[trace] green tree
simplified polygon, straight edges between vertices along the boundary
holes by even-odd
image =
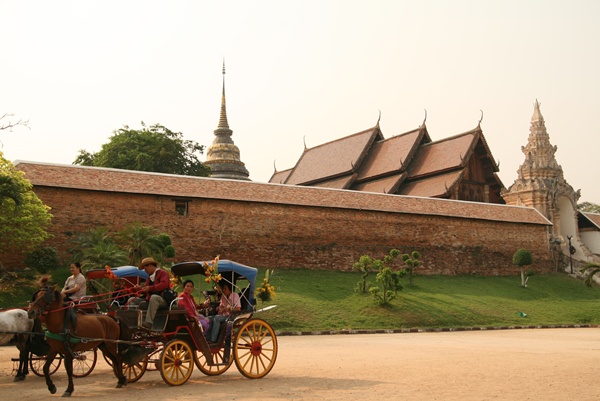
[[[77,233],[71,241],[71,246],[69,250],[72,261],[79,261],[85,271],[86,270],[97,268],[101,268],[107,265],[113,267],[121,266],[127,264],[127,256],[126,252],[119,248],[115,241],[115,235],[110,232],[109,229],[102,227],[93,228],[81,233]]]
[[[16,250],[24,252],[31,251],[50,237],[47,229],[51,222],[52,216],[49,212],[50,208],[42,203],[33,191],[31,183],[25,178],[23,173],[15,169],[11,162],[5,159],[3,153],[0,151],[0,276],[6,273],[2,264],[2,260],[8,252]]]
[[[600,205],[589,202],[583,202],[577,205],[577,206],[580,211],[587,212],[596,213],[600,213]]]
[[[149,226],[143,226],[140,222],[136,222],[127,226],[117,234],[119,244],[127,252],[129,263],[135,266],[139,265],[144,257],[151,256],[162,263],[165,257],[165,248],[171,245],[170,237],[165,234],[157,234],[156,229]]]
[[[410,254],[403,254],[401,257],[403,261],[404,261],[406,265],[405,269],[408,275],[409,285],[412,286],[413,284],[413,270],[417,267],[421,265],[421,261],[419,260],[421,255],[418,251],[414,251]]]
[[[71,261],[79,261],[84,269],[101,268],[107,265],[113,267],[123,266],[127,264],[135,266],[139,265],[143,257],[151,256],[162,263],[167,258],[175,257],[175,250],[171,243],[170,237],[166,234],[157,234],[155,228],[148,226],[144,226],[138,222],[127,226],[121,231],[114,233],[104,227],[93,228],[81,233],[77,233],[71,241],[69,252],[71,256]]]
[[[514,253],[513,258],[513,264],[519,266],[520,270],[522,283],[521,282],[522,287],[527,287],[527,282],[529,278],[530,274],[525,274],[524,270],[524,266],[531,265],[533,261],[531,253],[525,249],[519,249]]]
[[[368,281],[369,272],[374,271],[380,271],[382,260],[375,260],[367,255],[362,255],[358,262],[354,263],[353,269],[361,272],[361,280],[356,284],[355,291],[359,293],[364,293],[368,292],[370,285]]]
[[[400,278],[406,274],[405,270],[398,271],[394,271],[389,266],[394,259],[400,255],[400,251],[396,249],[392,249],[382,260],[373,260],[373,265],[379,267],[379,270],[376,276],[377,285],[372,286],[368,289],[372,295],[375,302],[382,306],[387,304],[396,297],[397,291],[402,289],[402,285],[400,283]]]
[[[183,139],[183,134],[179,132],[174,132],[159,124],[155,124],[148,127],[142,121],[142,128],[138,130],[131,129],[127,126],[114,131],[109,143],[102,145],[102,149],[95,154],[82,149],[73,164],[102,167],[193,176],[209,176],[210,168],[201,163],[198,157],[203,153],[204,147],[193,141]]]
[[[584,284],[589,287],[591,287],[593,282],[593,277],[600,272],[600,264],[594,263],[589,263],[587,264],[581,268],[581,273],[585,275]]]

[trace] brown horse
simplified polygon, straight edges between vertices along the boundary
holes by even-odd
[[[106,315],[74,315],[73,309],[63,307],[63,296],[55,287],[45,288],[39,291],[28,313],[30,318],[36,318],[45,314],[45,322],[47,329],[47,339],[50,349],[43,369],[48,389],[53,395],[56,391],[56,387],[50,377],[49,370],[52,363],[57,354],[61,354],[64,359],[64,364],[68,377],[68,386],[62,397],[69,397],[74,390],[73,377],[73,352],[90,350],[97,347],[103,352],[104,356],[112,362],[113,371],[118,380],[117,388],[127,385],[127,380],[122,371],[122,359],[119,352],[120,347],[125,349],[126,345],[119,345],[118,340],[130,340],[129,330],[116,319]]]

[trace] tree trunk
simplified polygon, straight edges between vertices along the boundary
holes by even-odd
[[[522,284],[521,282],[522,287],[527,287],[527,282],[528,276],[527,279],[526,279],[523,267],[520,267],[521,277]]]

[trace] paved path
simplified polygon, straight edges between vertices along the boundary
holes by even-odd
[[[319,400],[526,400],[570,400],[585,401],[600,400],[600,328],[580,328],[576,329],[543,329],[426,333],[302,336],[279,336],[279,358],[271,373],[261,380],[249,380],[240,375],[234,365],[222,376],[208,377],[195,370],[187,384],[177,387],[167,386],[156,371],[147,372],[141,380],[122,389],[115,389],[116,380],[102,359],[90,377],[76,380],[74,398],[104,401],[149,399],[156,400]],[[17,355],[15,347],[0,347],[0,393],[3,399],[21,399],[38,400],[59,397],[66,386],[66,377],[62,368],[54,376],[59,392],[53,396],[48,393],[43,378],[30,375],[25,382],[12,383],[10,358]]]

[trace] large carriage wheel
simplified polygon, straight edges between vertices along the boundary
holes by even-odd
[[[32,372],[37,376],[44,377],[43,368],[46,361],[46,356],[36,357],[32,355],[29,360],[29,366]],[[51,375],[57,371],[61,364],[62,358],[58,355],[57,355],[50,366],[49,373]]]
[[[127,378],[128,383],[132,383],[138,381],[144,374],[147,368],[148,364],[148,355],[142,361],[132,365],[127,364],[123,363],[122,366],[124,376]]]
[[[92,350],[74,352],[75,356],[73,360],[73,376],[77,378],[87,377],[93,370],[96,364],[97,360],[97,348],[90,349]]]
[[[160,372],[163,379],[167,384],[174,386],[184,384],[190,377],[193,369],[194,361],[193,353],[191,347],[184,341],[176,339],[166,344],[160,356]]]
[[[239,330],[235,338],[233,351],[237,368],[243,375],[249,378],[254,379],[263,377],[270,372],[275,363],[278,351],[276,335],[273,329],[268,323],[261,319],[249,319]]]
[[[228,363],[224,364],[224,348],[218,348],[220,349],[211,350],[212,354],[213,361],[220,365],[218,366],[210,366],[205,356],[201,351],[197,350],[195,351],[194,356],[196,366],[206,375],[212,376],[216,376],[221,374],[228,370],[233,362],[233,358],[229,357]]]

